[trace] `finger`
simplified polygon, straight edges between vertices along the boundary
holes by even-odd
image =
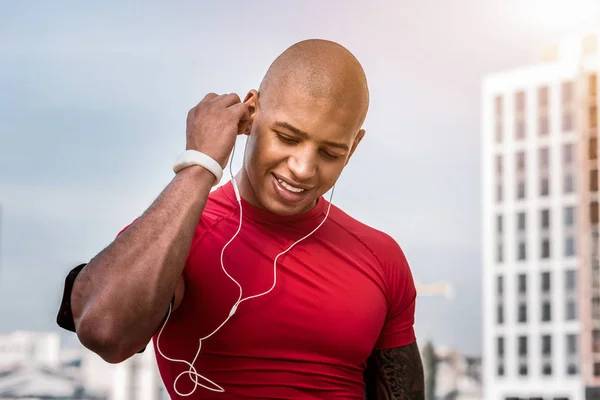
[[[251,121],[249,120],[242,120],[239,125],[238,128],[238,135],[241,134],[246,134],[250,132],[251,128]]]
[[[251,119],[250,111],[248,106],[244,103],[239,103],[229,108],[233,110],[236,116],[239,120],[238,129],[239,134],[245,133],[250,123]]]
[[[210,101],[215,98],[218,97],[220,97],[215,93],[211,93],[213,92],[209,93],[200,101],[202,102],[206,102]]]
[[[241,102],[241,100],[238,95],[234,93],[229,93],[231,94],[223,95],[215,102],[226,107],[230,107]]]

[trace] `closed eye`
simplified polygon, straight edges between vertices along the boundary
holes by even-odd
[[[340,155],[334,154],[329,152],[325,150],[323,150],[322,153],[325,157],[333,160],[341,158],[340,157]]]
[[[277,137],[283,142],[287,144],[296,144],[299,142],[298,140],[284,135],[280,133],[277,133]]]

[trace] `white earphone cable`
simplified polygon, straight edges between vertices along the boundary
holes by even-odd
[[[233,159],[235,152],[235,143],[234,145],[229,164],[230,175],[240,212],[238,229],[229,241],[224,246],[221,251],[220,261],[222,269],[229,279],[235,283],[239,289],[239,294],[238,299],[233,306],[226,319],[213,331],[204,337],[199,339],[198,349],[191,363],[185,360],[173,359],[164,355],[160,348],[159,343],[161,335],[168,321],[172,311],[172,306],[170,305],[165,321],[164,321],[157,337],[156,344],[157,350],[162,357],[169,361],[183,363],[189,366],[189,369],[180,373],[175,379],[173,383],[173,387],[176,393],[180,396],[188,396],[194,393],[197,387],[201,387],[214,392],[225,392],[223,388],[214,382],[198,373],[194,365],[200,353],[203,341],[211,337],[223,326],[224,326],[235,313],[238,307],[242,302],[260,297],[269,293],[275,288],[277,281],[277,261],[279,257],[285,254],[296,245],[310,236],[322,226],[328,217],[330,210],[335,186],[331,189],[331,193],[329,203],[325,217],[317,227],[305,236],[295,242],[284,251],[278,254],[274,260],[273,265],[273,284],[268,290],[262,293],[244,298],[242,286],[227,272],[224,265],[223,258],[225,250],[228,246],[235,238],[241,230],[243,217],[243,211],[240,194],[232,170]],[[184,375],[189,375],[191,380],[195,383],[194,388],[188,393],[180,393],[177,387],[177,381]],[[199,378],[204,381],[214,387],[209,387],[199,382]]]

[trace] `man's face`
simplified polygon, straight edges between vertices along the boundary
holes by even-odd
[[[258,94],[252,91],[248,96],[246,101],[255,104],[251,132],[247,142],[244,160],[244,171],[249,182],[251,191],[247,200],[273,213],[281,215],[293,215],[307,211],[313,207],[317,199],[325,193],[334,185],[364,134],[360,127],[362,117],[359,110],[351,104],[316,98],[298,91],[289,90],[258,102]]]

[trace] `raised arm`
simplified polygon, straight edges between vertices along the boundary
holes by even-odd
[[[176,306],[183,296],[182,274],[194,234],[215,178],[209,171],[199,166],[191,166],[179,172],[146,212],[87,264],[75,279],[70,297],[70,303],[75,329],[79,339],[84,346],[100,355],[106,362],[117,363],[128,358],[144,347],[150,340],[168,311],[170,300],[176,295]],[[248,108],[235,94],[219,96],[210,93],[188,114],[187,129],[187,149],[197,150],[209,155],[225,167],[237,135],[245,130],[248,118]]]
[[[425,396],[423,368],[419,350],[416,342],[406,346],[376,351],[374,355],[376,370],[376,378],[377,400],[424,400]]]

